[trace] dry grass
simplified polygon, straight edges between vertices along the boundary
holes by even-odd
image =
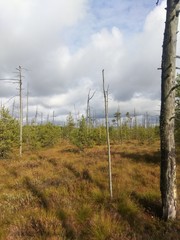
[[[160,157],[159,152],[159,144],[155,143],[150,145],[146,144],[139,145],[137,142],[130,142],[119,145],[112,145],[112,152],[113,182],[114,197],[111,201],[109,197],[108,186],[107,155],[105,146],[97,147],[80,152],[73,146],[66,142],[62,142],[55,147],[38,151],[33,153],[26,151],[21,160],[16,155],[14,158],[0,161],[0,189],[1,193],[0,198],[0,239],[5,240],[41,239],[62,240],[70,239],[85,240],[139,240],[143,239],[150,240],[168,240],[170,239],[177,240],[180,233],[180,221],[178,220],[173,223],[164,223],[160,219],[159,164]],[[180,172],[178,168],[178,181],[180,178]],[[180,193],[180,184],[178,188]]]

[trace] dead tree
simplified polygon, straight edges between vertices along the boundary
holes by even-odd
[[[106,91],[105,88],[104,71],[105,70],[102,70],[103,86],[104,101],[105,105],[105,115],[106,131],[106,136],[108,151],[108,164],[109,170],[108,168],[109,172],[109,186],[111,200],[113,197],[112,180],[112,173],[111,160],[111,156],[110,141],[109,132],[108,115],[108,88]]]
[[[176,60],[176,46],[177,38],[178,20],[180,4],[179,0],[167,0],[167,8],[165,28],[163,44],[162,63],[161,67],[162,71],[161,80],[161,102],[160,125],[161,151],[161,168],[160,185],[162,204],[162,218],[165,220],[172,219],[176,219],[177,205],[177,198],[176,175],[176,164],[175,149],[174,128],[175,106],[175,82]]]
[[[94,97],[95,93],[95,90],[91,96],[90,93],[91,95],[91,90],[90,88],[88,95],[87,101],[87,105],[86,116],[87,126],[90,127],[91,121],[90,105],[90,100]]]
[[[26,109],[27,107],[26,114],[26,124],[28,127],[29,123],[29,85],[27,85],[27,94],[26,98],[27,96],[27,101],[26,106],[27,104]]]
[[[22,154],[22,142],[23,126],[23,112],[22,97],[22,76],[23,78],[22,73],[22,67],[20,66],[17,68],[16,69],[18,72],[19,81],[18,79],[19,85],[19,106],[20,104],[19,109],[19,124],[20,126],[19,133],[20,131],[19,136],[20,134],[19,139],[19,153],[21,158]]]

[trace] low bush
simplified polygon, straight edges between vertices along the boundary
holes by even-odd
[[[12,152],[13,146],[18,146],[19,141],[18,136],[19,138],[19,125],[18,121],[11,117],[8,110],[4,108],[3,107],[0,111],[0,158],[3,158],[8,157],[11,152]]]

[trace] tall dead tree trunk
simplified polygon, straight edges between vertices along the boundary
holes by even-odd
[[[90,95],[91,91],[91,89],[90,89],[88,94],[87,103],[86,118],[88,128],[89,128],[91,124],[91,120],[90,105],[90,100],[94,97],[95,91],[94,91],[92,95]]]
[[[161,149],[161,167],[160,186],[162,202],[162,218],[165,220],[172,219],[176,219],[177,203],[177,199],[176,176],[176,163],[175,150],[174,127],[175,105],[175,83],[176,61],[176,44],[177,40],[178,18],[180,5],[179,0],[167,0],[167,9],[165,29],[163,45],[162,63],[161,90],[161,104],[160,127]]]
[[[106,136],[108,151],[108,164],[109,180],[109,188],[111,200],[113,198],[113,194],[112,181],[112,171],[111,156],[110,139],[109,135],[109,131],[108,116],[108,89],[106,92],[105,87],[104,70],[103,68],[102,72],[103,84],[104,104],[105,102],[105,118],[106,132]]]

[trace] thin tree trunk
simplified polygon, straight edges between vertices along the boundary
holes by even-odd
[[[165,220],[172,219],[176,219],[177,203],[177,198],[176,175],[176,163],[175,150],[174,127],[175,105],[175,91],[173,90],[175,86],[176,55],[176,47],[177,37],[178,21],[179,9],[180,5],[179,0],[167,0],[167,11],[165,29],[163,45],[162,63],[161,102],[160,128],[161,148],[161,169],[160,186],[162,202],[162,218]]]
[[[103,84],[104,101],[105,103],[105,113],[106,129],[106,135],[108,151],[108,159],[109,175],[109,186],[111,200],[113,198],[112,181],[112,174],[111,157],[110,140],[109,134],[108,117],[108,89],[106,92],[105,89],[104,72],[104,70],[102,70]]]
[[[19,113],[20,117],[19,115],[19,123],[20,127],[19,132],[20,130],[19,143],[19,153],[21,158],[22,154],[22,138],[23,122],[23,113],[22,98],[22,67],[20,66],[17,68],[16,68],[19,72],[18,71],[19,75],[19,102],[20,100],[19,105],[20,103],[19,110],[20,111]]]
[[[29,85],[27,85],[27,104],[26,108],[27,106],[26,119],[26,124],[28,127],[29,123]]]
[[[91,91],[91,89],[90,89],[88,94],[87,103],[86,118],[87,126],[89,129],[92,123],[91,120],[90,105],[90,100],[94,97],[95,91],[94,91],[92,95],[90,95]]]

